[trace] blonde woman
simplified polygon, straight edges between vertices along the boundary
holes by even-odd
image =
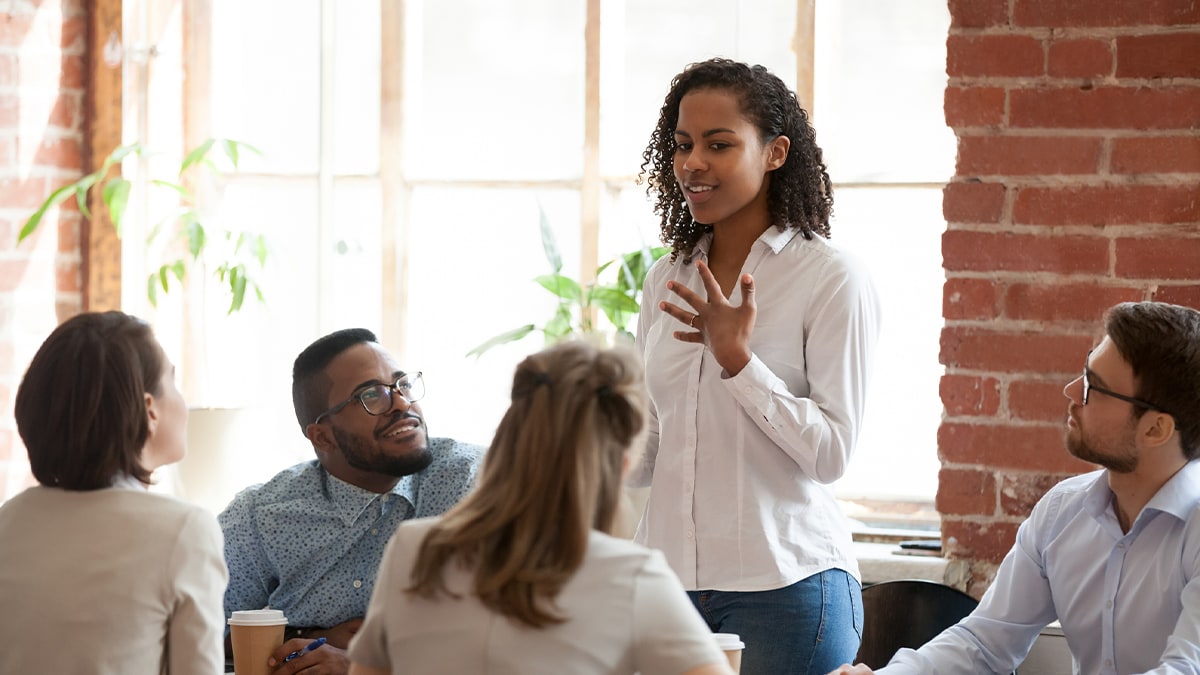
[[[582,343],[565,343],[526,358],[516,369],[511,402],[485,459],[478,489],[440,519],[413,520],[401,525],[389,544],[364,623],[351,645],[352,675],[459,673],[709,675],[732,673],[712,636],[660,554],[612,535],[629,447],[640,438],[647,417],[640,360],[631,352],[599,349]]]

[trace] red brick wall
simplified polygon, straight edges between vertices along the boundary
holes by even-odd
[[[17,246],[15,241],[23,223],[51,190],[80,176],[82,166],[84,89],[87,21],[83,0],[14,0],[0,5],[0,502],[31,484],[28,465],[12,415],[16,387],[33,352],[58,321],[82,309],[81,283],[80,214],[71,207],[50,215],[33,238]]]
[[[1086,352],[1100,332],[1102,310],[1122,300],[1157,299],[1200,307],[1200,3],[1188,0],[950,0],[945,115],[958,137],[957,173],[944,192],[945,327],[941,339],[943,421],[937,438],[942,468],[937,502],[951,564],[951,581],[981,595],[1034,502],[1058,479],[1093,468],[1070,457],[1061,444],[1067,405],[1060,389],[1081,370]]]

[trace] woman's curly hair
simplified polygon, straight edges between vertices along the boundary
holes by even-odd
[[[641,176],[647,183],[647,194],[655,200],[654,212],[661,217],[661,241],[672,248],[672,261],[681,255],[688,261],[693,247],[712,226],[695,222],[683,197],[683,192],[674,175],[675,135],[681,99],[689,92],[702,89],[726,90],[738,96],[743,115],[759,129],[763,143],[781,135],[790,139],[790,147],[785,163],[772,173],[768,195],[768,209],[771,222],[781,228],[797,227],[807,240],[817,235],[830,237],[829,217],[832,211],[832,184],[807,113],[801,107],[794,93],[776,76],[760,65],[753,66],[722,58],[691,64],[675,77],[661,108],[657,125],[642,156]]]

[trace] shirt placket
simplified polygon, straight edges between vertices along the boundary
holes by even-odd
[[[683,569],[689,571],[690,579],[684,580],[689,588],[697,588],[698,571],[697,532],[694,511],[697,474],[699,411],[698,401],[705,348],[698,349],[689,369],[689,375],[687,379],[686,404],[691,416],[684,439],[683,460],[682,464],[683,478],[681,497],[682,522],[685,524],[683,546]]]

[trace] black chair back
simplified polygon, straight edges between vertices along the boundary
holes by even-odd
[[[899,580],[878,583],[865,587],[862,592],[864,615],[863,637],[856,661],[875,669],[883,667],[901,647],[918,648],[947,628],[953,625],[973,611],[979,602],[969,595],[952,587],[935,582],[920,580]]]

